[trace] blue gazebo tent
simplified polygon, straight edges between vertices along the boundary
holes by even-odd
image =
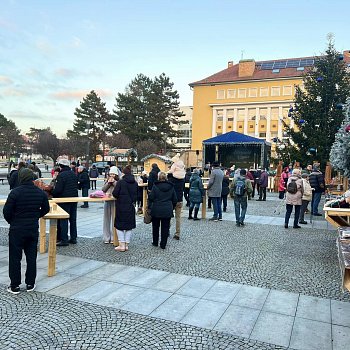
[[[268,168],[269,164],[269,158],[271,150],[271,144],[265,140],[246,135],[233,131],[202,141],[203,147],[203,156],[204,164],[211,163],[217,161],[226,167],[230,167],[234,164],[237,167],[249,168],[251,166]]]

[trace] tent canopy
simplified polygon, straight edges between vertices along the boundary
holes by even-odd
[[[214,144],[262,144],[269,145],[270,147],[271,144],[265,140],[246,135],[238,132],[231,131],[224,134],[213,137],[203,141],[203,144],[209,144],[207,145]]]

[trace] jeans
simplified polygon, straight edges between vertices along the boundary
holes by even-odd
[[[77,227],[76,223],[77,213],[77,203],[61,203],[58,205],[70,215],[69,219],[59,219],[57,222],[57,238],[58,240],[63,242],[64,243],[68,243],[68,223],[69,221],[70,229],[70,239],[74,241],[77,239]]]
[[[285,225],[288,225],[291,214],[293,209],[293,205],[289,204],[286,204],[286,210],[285,221]],[[301,205],[295,205],[294,223],[293,225],[294,227],[298,226],[299,220],[300,211]]]
[[[221,198],[222,197],[211,197],[212,205],[213,203],[213,208],[214,212],[213,217],[218,218],[222,218]]]
[[[87,188],[82,188],[82,197],[88,197],[89,195],[89,189]],[[88,202],[84,202],[84,206],[87,207],[88,207]]]
[[[302,204],[301,206],[300,213],[299,222],[301,222],[305,221],[304,219],[304,215],[309,202],[308,200],[302,200]]]
[[[200,204],[202,203],[196,203],[190,202],[190,206],[189,207],[190,209],[197,208],[199,209],[200,208]]]
[[[160,218],[152,217],[152,227],[153,243],[154,245],[158,245],[159,237],[159,230],[161,225],[161,237],[160,246],[163,248],[167,247],[166,246],[169,233],[170,223],[171,218]]]
[[[244,223],[244,221],[247,209],[247,196],[235,196],[234,199],[235,214],[236,218],[236,223]]]
[[[21,266],[22,252],[23,250],[26,256],[26,261],[27,265],[25,277],[25,283],[28,285],[34,285],[36,277],[37,269],[36,267],[37,249],[38,238],[39,234],[37,230],[27,231],[24,229],[19,232],[17,231],[12,231],[10,227],[9,238],[9,275],[11,282],[11,287],[18,287],[21,283]]]
[[[322,193],[320,192],[314,192],[314,190],[312,194],[311,209],[311,214],[314,215],[318,213],[318,207],[321,199]]]

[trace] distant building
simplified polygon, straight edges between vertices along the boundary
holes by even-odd
[[[204,79],[189,84],[193,89],[192,145],[192,150],[202,150],[202,141],[231,131],[235,131],[246,135],[271,141],[275,138],[282,140],[284,136],[282,120],[294,128],[293,121],[287,116],[294,99],[296,85],[303,87],[302,77],[306,70],[314,65],[314,57],[301,57],[257,62],[253,59],[240,60],[238,64],[229,61],[227,68]],[[344,61],[350,65],[350,51],[344,51]]]
[[[176,138],[174,138],[171,140],[174,146],[174,148],[180,151],[184,150],[188,150],[191,149],[192,129],[192,117],[193,107],[191,106],[180,106],[180,110],[184,113],[184,115],[180,120],[185,122],[184,124],[175,126],[175,130],[179,131],[180,135]]]

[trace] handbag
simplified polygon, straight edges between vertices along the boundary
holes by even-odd
[[[145,211],[144,216],[144,223],[146,224],[150,224],[152,222],[151,209],[147,208]]]

